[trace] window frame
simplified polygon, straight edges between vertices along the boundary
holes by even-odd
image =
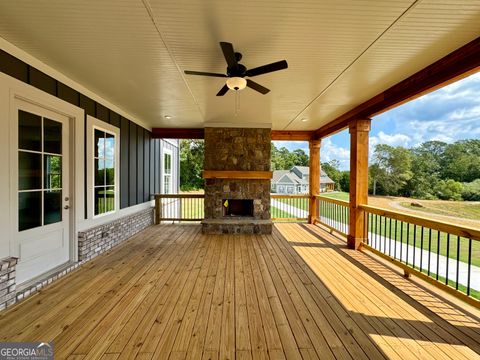
[[[87,116],[87,150],[86,154],[87,158],[87,219],[96,219],[117,213],[120,209],[120,165],[120,129],[112,125],[90,116]],[[103,185],[105,188],[110,187],[114,187],[114,209],[100,214],[95,214],[95,158],[95,129],[113,136],[115,141],[114,150],[114,185]]]
[[[162,155],[162,186],[161,193],[164,194],[172,194],[173,192],[173,151],[167,147],[163,147]],[[165,158],[166,154],[170,156],[170,172],[168,175],[166,172],[166,163]],[[165,192],[165,180],[166,176],[169,176],[169,192]]]

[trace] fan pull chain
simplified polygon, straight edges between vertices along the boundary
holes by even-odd
[[[237,116],[240,109],[240,95],[238,90],[236,90],[235,93],[235,114],[233,115]]]

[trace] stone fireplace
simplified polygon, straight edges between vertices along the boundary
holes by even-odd
[[[205,128],[205,158],[204,162],[205,194],[205,217],[201,227],[204,233],[221,234],[267,234],[272,232],[272,224],[270,216],[270,180],[271,176],[270,167],[271,129],[233,128]]]

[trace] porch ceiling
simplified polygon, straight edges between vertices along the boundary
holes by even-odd
[[[272,0],[232,1],[113,0],[85,0],[74,2],[59,0],[5,0],[0,3],[0,36],[153,127],[202,127],[220,123],[248,126],[270,125],[277,130],[312,130],[316,129],[477,37],[480,32],[480,0],[435,1],[389,0],[342,1],[306,0],[301,2]],[[258,82],[272,90],[268,95],[261,95],[249,89],[240,92],[240,112],[234,116],[235,98],[232,92],[223,97],[215,97],[216,92],[223,86],[222,78],[207,78],[183,75],[185,69],[224,73],[226,67],[218,41],[230,41],[244,56],[242,63],[251,68],[285,58],[289,62],[289,69],[255,78]],[[173,118],[168,120],[163,117],[168,114]]]

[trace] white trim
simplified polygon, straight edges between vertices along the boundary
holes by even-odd
[[[28,53],[17,47],[0,36],[0,48],[10,54],[41,71],[48,75],[94,100],[139,125],[151,131],[153,127],[146,125],[145,122],[138,120],[138,117],[127,112],[94,93],[82,85],[69,78],[59,71],[42,62]]]
[[[8,157],[5,169],[10,169],[4,176],[9,177],[7,189],[10,195],[5,201],[8,205],[7,217],[11,223],[4,228],[6,232],[5,241],[9,241],[9,254],[4,254],[0,246],[0,257],[9,256],[19,256],[18,247],[15,242],[16,224],[15,216],[12,212],[11,205],[16,203],[13,198],[17,180],[14,176],[17,172],[11,165],[17,163],[13,157],[17,156],[17,152],[12,150],[12,130],[12,120],[15,108],[14,104],[17,99],[33,104],[67,117],[70,119],[70,167],[69,171],[70,183],[69,195],[70,199],[70,261],[77,261],[78,243],[77,228],[83,213],[83,186],[77,186],[83,183],[83,131],[84,111],[79,108],[45,92],[35,88],[5,74],[0,73],[0,113],[3,118],[8,120],[5,129],[9,139],[2,146],[8,146],[6,153]],[[6,159],[0,159],[1,164]],[[4,179],[0,179],[1,184]]]
[[[166,154],[170,155],[171,158],[170,163],[170,192],[166,193],[167,194],[169,194],[173,193],[173,181],[174,177],[173,175],[174,171],[173,162],[173,151],[170,149],[164,146],[162,149],[161,164],[162,162],[161,171],[161,179],[162,185],[160,191],[162,194],[166,194],[164,190],[165,168],[165,156]]]
[[[144,203],[132,206],[119,210],[114,213],[105,214],[104,216],[98,216],[93,219],[89,219],[80,224],[77,231],[84,231],[97,226],[110,223],[118,219],[138,212],[144,210],[148,209],[154,206],[154,201],[149,201]]]
[[[87,131],[86,135],[87,149],[86,153],[87,173],[87,219],[93,219],[113,214],[119,211],[120,207],[120,129],[112,125],[88,115],[87,116]],[[115,210],[110,212],[97,215],[94,215],[94,211],[93,207],[94,201],[93,181],[94,177],[94,145],[93,141],[95,128],[112,134],[115,136],[115,157],[114,161],[115,177],[114,181],[115,185]]]

